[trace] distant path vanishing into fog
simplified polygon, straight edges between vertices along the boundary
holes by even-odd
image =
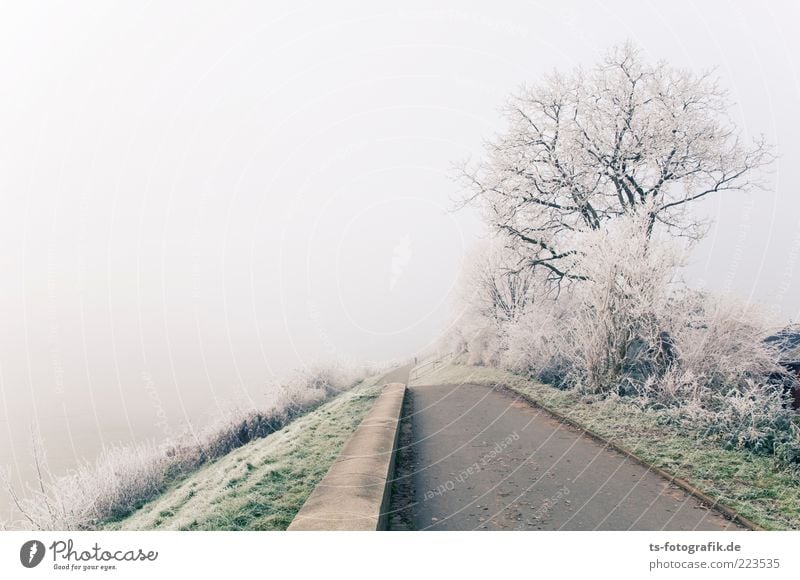
[[[399,465],[398,472],[414,485],[408,493],[414,499],[406,509],[409,526],[416,529],[453,530],[723,530],[740,528],[666,480],[621,454],[609,449],[511,394],[483,386],[465,385],[413,386],[408,389],[406,411],[410,415],[412,453],[399,455],[412,465]]]
[[[381,378],[380,383],[390,383],[397,382],[407,384],[408,382],[410,371],[414,365],[410,363],[409,364],[399,367],[389,372]]]

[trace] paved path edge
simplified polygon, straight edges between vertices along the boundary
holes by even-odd
[[[629,458],[642,466],[666,479],[671,483],[679,487],[703,504],[713,510],[717,511],[730,520],[752,531],[766,531],[762,527],[741,515],[734,509],[721,503],[698,489],[687,481],[645,460],[624,447],[584,426],[572,419],[544,405],[529,395],[504,384],[498,383],[493,386],[496,390],[521,398],[527,403],[547,413],[557,420],[577,430],[598,442]]]

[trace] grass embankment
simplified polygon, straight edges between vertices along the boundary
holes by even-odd
[[[172,483],[164,493],[121,521],[105,523],[103,529],[138,530],[285,530],[307,498],[332,464],[346,441],[359,424],[380,392],[379,377],[373,377],[265,438],[254,441],[202,467],[194,473]]]
[[[643,410],[620,398],[611,398],[595,401],[581,399],[575,392],[559,390],[500,369],[469,366],[453,363],[423,374],[411,381],[411,385],[472,383],[492,386],[501,384],[562,415],[633,453],[647,462],[687,481],[712,498],[736,510],[743,516],[767,529],[800,529],[800,476],[796,471],[780,466],[771,458],[740,449],[725,449],[712,442],[685,435],[676,425],[662,424],[658,412]]]

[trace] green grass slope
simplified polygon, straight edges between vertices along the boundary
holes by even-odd
[[[103,529],[122,530],[284,530],[336,458],[346,441],[359,424],[380,392],[379,377],[373,377],[331,400],[277,432],[257,441],[250,443],[174,482],[162,495],[120,521],[106,523]]]

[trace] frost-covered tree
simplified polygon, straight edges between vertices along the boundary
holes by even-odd
[[[645,205],[648,209],[648,233],[659,227],[673,234],[698,238],[705,225],[688,211],[691,203],[714,193],[748,189],[757,184],[755,170],[773,160],[769,148],[761,138],[747,145],[727,115],[729,104],[725,93],[709,73],[697,75],[662,63],[648,64],[631,44],[615,48],[592,70],[550,75],[544,81],[513,96],[506,107],[507,129],[487,145],[487,155],[481,163],[464,165],[462,175],[468,190],[467,199],[481,201],[489,223],[526,253],[528,268],[545,270],[550,280],[583,279],[588,275],[577,269],[574,257],[581,233],[600,229],[604,222],[626,215]]]
[[[685,431],[732,446],[770,453],[787,463],[800,461],[800,430],[793,422],[785,393],[795,380],[779,364],[777,351],[765,342],[770,324],[756,307],[687,287],[679,278],[689,248],[673,237],[700,238],[704,225],[690,208],[694,202],[712,194],[757,186],[758,169],[773,159],[763,139],[747,145],[727,117],[727,97],[709,74],[697,75],[662,64],[649,65],[628,45],[613,50],[595,69],[553,76],[511,98],[507,109],[508,129],[489,144],[486,160],[462,171],[470,191],[467,199],[481,202],[487,222],[499,235],[501,252],[477,255],[461,281],[463,314],[452,333],[471,364],[498,365],[577,393],[589,400],[646,409],[667,422],[679,424]],[[530,293],[519,294],[514,286],[523,280]],[[582,280],[561,290],[563,280]]]
[[[519,257],[505,247],[501,239],[496,238],[479,244],[467,257],[458,286],[457,301],[458,321],[449,340],[454,341],[450,346],[458,351],[465,350],[473,354],[472,363],[494,363],[501,348],[502,327],[517,321],[534,299],[535,273],[521,266]]]
[[[535,283],[534,275],[530,270],[520,267],[520,258],[507,249],[498,239],[488,240],[468,257],[461,286],[463,303],[486,319],[491,319],[499,322],[516,320],[532,300]]]

